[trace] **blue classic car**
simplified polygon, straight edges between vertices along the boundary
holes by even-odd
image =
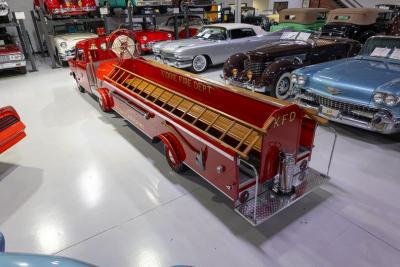
[[[52,267],[56,266],[63,267],[95,267],[94,265],[90,265],[83,262],[63,257],[42,255],[29,254],[19,253],[4,253],[5,246],[5,242],[4,237],[0,231],[0,267],[19,267],[23,266],[30,267]]]
[[[386,134],[400,132],[400,37],[388,36],[378,36],[369,38],[358,56],[351,58],[328,62],[299,69],[292,73],[291,79],[296,102],[300,105],[316,109],[321,116],[330,120],[361,128]]]

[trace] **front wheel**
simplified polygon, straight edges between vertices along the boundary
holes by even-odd
[[[195,73],[201,73],[205,71],[208,67],[208,62],[207,58],[203,55],[198,55],[196,56],[195,56],[192,62],[191,71]]]
[[[292,86],[290,78],[291,74],[289,72],[285,72],[287,73],[284,73],[278,78],[274,84],[273,88],[271,90],[271,96],[275,97],[276,98],[285,100],[286,99],[289,97],[291,88]]]
[[[170,148],[166,145],[164,145],[164,150],[166,159],[171,169],[178,173],[181,173],[185,171],[186,170],[186,166],[184,165],[182,161],[178,162],[176,161]]]

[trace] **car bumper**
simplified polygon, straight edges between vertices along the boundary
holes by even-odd
[[[59,53],[59,55],[58,55],[60,60],[65,61],[69,61],[67,60],[72,59],[76,56],[74,54],[70,53]]]
[[[22,67],[25,67],[26,65],[26,61],[24,60],[22,61],[5,62],[0,62],[0,70],[11,69]]]
[[[295,98],[295,103],[300,106],[312,109],[316,111],[319,116],[328,119],[328,120],[359,128],[367,130],[384,134],[392,134],[400,132],[400,118],[395,117],[390,111],[381,109],[376,109],[374,112],[367,115],[367,112],[364,112],[364,115],[355,116],[338,109],[332,108],[331,106],[327,107],[326,105],[321,104],[317,104],[311,103],[308,96],[304,94],[297,94]]]
[[[230,84],[231,85],[239,87],[250,90],[254,92],[262,93],[264,94],[270,91],[269,90],[269,89],[264,86],[260,87],[261,86],[255,86],[254,83],[248,82],[241,82],[236,80],[231,77],[222,77],[226,83]]]
[[[188,68],[192,66],[192,59],[186,59],[170,58],[164,57],[158,54],[155,55],[155,60],[161,63],[178,68],[183,69]]]
[[[136,5],[140,7],[145,7],[162,6],[172,6],[172,1],[137,1]]]

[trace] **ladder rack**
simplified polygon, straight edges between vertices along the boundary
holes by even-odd
[[[217,110],[181,94],[122,68],[118,66],[114,66],[114,68],[109,75],[105,77],[105,80],[115,85],[120,85],[140,99],[144,102],[149,102],[161,108],[172,116],[181,120],[191,125],[216,141],[238,153],[242,158],[248,158],[248,154],[253,150],[257,152],[261,151],[262,136],[266,133],[266,127],[260,128]]]

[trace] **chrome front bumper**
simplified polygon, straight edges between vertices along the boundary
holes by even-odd
[[[137,0],[136,5],[140,7],[144,7],[149,6],[147,7],[158,6],[172,6],[172,1],[138,1]]]
[[[162,55],[158,54],[155,55],[155,60],[158,62],[171,66],[182,69],[188,68],[192,66],[192,59],[180,59],[176,58],[164,57]]]
[[[227,83],[231,85],[239,87],[250,90],[254,92],[262,93],[264,94],[270,91],[269,89],[264,86],[260,87],[259,86],[255,86],[254,83],[248,82],[241,82],[236,80],[231,77],[222,77],[224,76],[220,77]]]
[[[396,118],[389,111],[385,110],[381,110],[377,109],[375,113],[370,116],[366,117],[358,116],[359,117],[349,115],[340,110],[324,106],[323,104],[317,105],[311,105],[308,103],[309,97],[303,94],[297,94],[295,97],[295,103],[300,106],[312,109],[318,112],[318,116],[328,119],[328,120],[359,128],[367,130],[384,134],[391,134],[400,132],[400,118]],[[390,114],[390,116],[385,116],[380,114]]]
[[[8,69],[12,69],[21,67],[25,67],[26,65],[26,61],[24,60],[20,61],[16,61],[6,62],[0,62],[0,70]]]

